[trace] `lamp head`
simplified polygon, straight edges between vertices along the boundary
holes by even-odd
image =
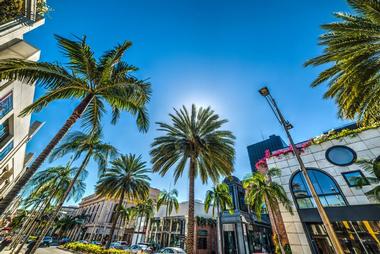
[[[263,96],[264,96],[264,97],[269,95],[270,93],[268,87],[264,86],[266,87],[261,87],[263,88],[259,89],[259,93]]]

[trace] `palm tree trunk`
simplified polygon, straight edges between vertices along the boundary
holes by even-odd
[[[20,229],[18,233],[13,240],[10,245],[10,249],[13,249],[22,238],[23,233],[24,235],[25,230],[28,230],[32,223],[33,223],[34,219],[37,215],[35,214],[37,213],[42,209],[43,205],[42,200],[39,200],[32,208],[30,212],[30,216],[25,220]]]
[[[75,109],[71,115],[66,121],[65,123],[44,149],[34,161],[32,165],[28,168],[23,177],[20,178],[4,198],[0,202],[0,214],[2,214],[24,186],[30,179],[33,175],[39,168],[55,147],[59,142],[65,135],[74,124],[81,116],[94,96],[90,94],[85,97]]]
[[[35,231],[36,227],[38,227],[38,218],[41,218],[49,207],[52,200],[55,196],[58,191],[59,190],[55,190],[44,205],[41,211],[34,217],[32,222],[29,228],[27,229],[25,238],[24,239],[14,253],[17,254],[20,252],[23,246],[28,240],[29,236],[30,238],[31,233]],[[59,184],[58,185],[59,187]]]
[[[36,241],[36,244],[31,251],[30,254],[34,254],[34,253],[45,236],[52,225],[59,212],[63,205],[66,199],[73,187],[78,178],[87,165],[90,159],[92,151],[90,149],[86,155],[86,156],[81,165],[78,169],[68,188],[67,189],[52,214]]]
[[[285,251],[282,245],[279,232],[276,221],[274,217],[273,211],[271,206],[269,200],[265,194],[265,199],[267,207],[270,220],[271,221],[272,229],[273,230],[277,237],[278,242],[280,250],[282,254],[285,254]]]
[[[223,226],[221,222],[221,217],[219,204],[218,206],[217,204],[218,221],[218,229],[219,227],[217,234],[218,232],[219,237],[218,242],[219,242],[218,246],[219,250],[218,253],[224,253],[224,247],[223,230]]]
[[[141,214],[140,220],[138,226],[138,234],[137,235],[135,244],[137,244],[139,241],[139,237],[141,230],[140,232],[141,228],[142,220],[142,216]]]
[[[193,254],[194,252],[194,192],[195,182],[194,184],[195,176],[195,163],[194,158],[191,158],[190,161],[189,183],[189,204],[188,213],[187,242],[187,251],[185,251],[189,254]]]
[[[124,200],[124,191],[122,191],[118,205],[116,211],[115,209],[115,214],[111,229],[110,236],[106,244],[105,249],[109,249],[113,238],[113,236],[116,226],[117,221],[119,216],[119,212],[122,206],[122,204]]]

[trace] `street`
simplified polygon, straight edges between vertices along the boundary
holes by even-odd
[[[36,254],[70,254],[71,252],[61,250],[56,247],[50,247],[46,248],[41,248],[37,249]],[[0,253],[6,254],[11,253],[8,251],[3,251]]]

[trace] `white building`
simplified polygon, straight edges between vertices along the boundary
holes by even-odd
[[[0,199],[11,200],[15,196],[9,192],[16,183],[21,180],[27,168],[28,163],[31,161],[33,154],[26,152],[27,143],[42,125],[39,121],[30,124],[31,116],[20,117],[19,115],[22,110],[33,102],[35,86],[19,82],[1,81],[0,84]],[[37,1],[42,0],[26,0],[17,2],[20,6],[13,6],[18,9],[14,13],[8,12],[9,15],[0,17],[0,59],[17,58],[35,61],[39,60],[40,56],[40,50],[26,42],[23,38],[24,34],[44,24],[44,18],[38,15]],[[0,207],[0,214],[3,213],[6,207]],[[7,4],[7,1],[0,4]]]
[[[307,142],[300,146],[302,150],[301,155],[320,200],[324,207],[345,252],[346,253],[380,253],[380,206],[374,197],[366,193],[380,183],[376,182],[372,183],[367,179],[371,176],[356,161],[360,159],[380,160],[380,127],[360,130],[353,125],[344,130],[340,130],[335,133],[325,134],[322,138],[314,139],[313,143]],[[297,160],[289,149],[272,152],[270,157],[266,159],[269,168],[277,167],[281,169],[282,176],[271,179],[282,185],[288,196],[293,202],[294,214],[292,215],[282,207],[280,207],[290,245],[294,254],[303,253],[321,253],[326,254],[335,253],[321,221],[314,202],[306,185],[304,178],[300,172]],[[364,187],[358,186],[358,178],[364,181]]]

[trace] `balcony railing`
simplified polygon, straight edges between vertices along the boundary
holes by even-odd
[[[25,9],[26,5],[25,0],[4,0],[0,2],[0,25],[7,23],[25,16],[26,12]]]
[[[12,22],[17,21],[21,21],[22,23],[26,23],[29,21],[34,21],[39,19],[43,17],[48,10],[48,6],[46,4],[46,0],[0,0],[0,26],[5,25]]]
[[[0,99],[0,119],[4,117],[7,114],[13,109],[13,94],[11,93]]]
[[[0,161],[4,159],[13,148],[14,145],[12,140],[1,152],[0,150]]]

